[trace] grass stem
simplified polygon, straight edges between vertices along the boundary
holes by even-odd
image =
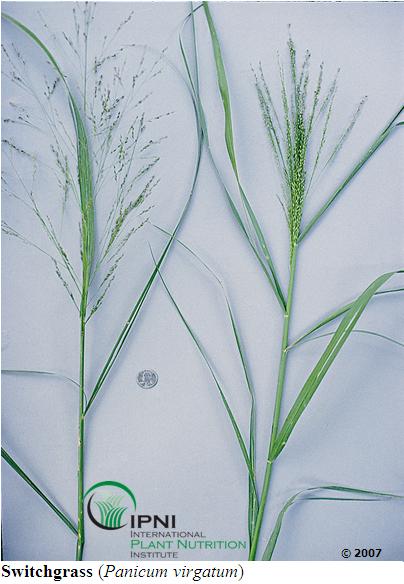
[[[76,561],[81,561],[83,557],[83,552],[85,539],[84,520],[84,462],[85,418],[84,413],[86,405],[85,400],[85,345],[86,323],[86,312],[84,307],[81,314],[80,337],[80,387],[79,410],[78,433],[78,449],[77,490],[77,502],[78,506],[77,511],[77,524]]]
[[[288,353],[287,349],[288,345],[290,321],[292,306],[296,267],[297,251],[297,244],[291,247],[290,272],[288,288],[286,309],[284,315],[284,319],[282,335],[281,350],[274,410],[271,433],[268,451],[268,455],[260,503],[249,555],[249,560],[255,560],[266,504],[268,496],[272,473],[273,464],[272,451],[278,432],[282,401],[285,382]]]

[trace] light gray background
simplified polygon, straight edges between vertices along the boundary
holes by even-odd
[[[133,487],[141,509],[175,513],[182,528],[202,531],[211,539],[246,539],[247,478],[241,455],[212,379],[159,283],[157,283],[113,372],[87,422],[86,485],[112,478]],[[297,49],[311,48],[314,64],[324,60],[329,81],[338,66],[342,68],[332,132],[336,136],[363,94],[370,97],[354,133],[324,181],[308,200],[304,219],[310,217],[399,106],[403,81],[403,5],[395,3],[212,3],[212,11],[222,43],[232,95],[237,152],[243,184],[266,230],[284,285],[287,280],[287,227],[275,195],[278,188],[256,99],[250,65],[261,61],[269,79],[277,83],[276,50],[286,59],[287,23],[291,23]],[[374,338],[354,334],[336,361],[296,429],[275,469],[264,534],[269,534],[275,517],[286,498],[301,488],[332,483],[404,493],[403,420],[403,349]],[[353,298],[381,273],[401,267],[404,254],[402,134],[395,132],[303,244],[299,259],[292,338],[333,308]],[[243,335],[259,402],[257,467],[262,481],[276,379],[281,319],[275,300],[233,220],[209,162],[204,158],[194,201],[180,236],[225,280]],[[7,331],[2,367],[56,370],[75,377],[78,363],[78,321],[48,261],[25,246],[5,238],[3,268],[3,328]],[[3,442],[23,468],[74,517],[77,396],[60,382],[7,377],[3,381]],[[274,560],[339,560],[342,547],[383,547],[383,560],[404,560],[404,505],[397,502],[371,503],[306,502],[297,505],[287,514]],[[248,399],[220,291],[185,251],[175,246],[163,270],[168,283],[213,360],[243,429],[248,425]],[[66,529],[7,465],[3,464],[3,530],[6,559],[72,559],[75,542]],[[164,150],[161,185],[152,221],[171,229],[189,189],[195,152],[192,108],[180,80],[168,70],[154,98],[176,111],[175,122],[169,121],[169,143]],[[128,253],[118,282],[90,327],[88,380],[92,383],[151,267],[147,241],[158,250],[164,240],[151,228],[142,232]],[[180,65],[177,34],[189,7],[184,3],[99,4],[96,23],[101,35],[113,20],[118,23],[133,7],[137,16],[125,33],[123,38],[160,49],[169,46],[168,57]],[[197,14],[203,95],[214,153],[230,185],[234,187],[224,153],[221,106],[217,91],[210,44],[203,13]],[[403,340],[403,299],[397,295],[374,300],[359,325]],[[3,9],[41,32],[38,8],[57,32],[70,18],[70,4],[5,3]],[[318,340],[303,346],[291,356],[285,396],[285,409],[290,406],[327,340]],[[128,559],[126,532],[110,536],[88,524],[85,559]],[[146,393],[135,384],[137,371],[151,367],[160,375],[158,388]],[[20,216],[21,207],[5,199],[3,213],[31,231],[35,226]],[[180,559],[237,559],[233,552],[187,552]],[[16,32],[7,25],[3,30],[6,41]],[[43,61],[33,48],[30,57],[43,67]]]

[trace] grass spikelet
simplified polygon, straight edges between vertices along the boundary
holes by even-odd
[[[287,44],[289,57],[286,77],[285,67],[279,62],[280,95],[282,106],[282,115],[278,114],[260,63],[259,74],[255,73],[255,85],[262,116],[271,148],[281,179],[284,198],[283,205],[286,210],[290,234],[290,244],[291,256],[299,240],[305,200],[317,171],[322,157],[337,87],[337,75],[326,93],[322,96],[324,69],[324,63],[320,64],[317,80],[309,96],[311,54],[307,50],[300,66],[297,51],[289,31],[289,38]],[[364,98],[359,104],[350,122],[340,137],[324,164],[325,167],[335,158],[355,126],[366,100]],[[313,144],[315,126],[319,124],[323,117],[323,122],[314,162],[310,165],[308,153]]]

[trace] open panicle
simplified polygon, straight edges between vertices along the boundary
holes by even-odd
[[[43,22],[44,29],[52,44],[76,66],[79,75],[65,75],[50,49],[29,29],[11,17],[4,16],[24,32],[37,44],[53,67],[44,74],[32,74],[28,61],[14,43],[2,46],[6,64],[5,75],[22,90],[21,97],[25,102],[10,103],[11,115],[4,121],[5,129],[11,129],[10,136],[4,137],[3,145],[15,159],[17,155],[30,159],[41,171],[41,181],[45,177],[55,181],[52,185],[55,195],[60,195],[62,221],[71,200],[76,203],[80,216],[77,238],[80,249],[70,250],[69,255],[74,259],[74,273],[82,272],[80,286],[86,298],[86,318],[99,309],[112,283],[111,268],[117,276],[117,267],[130,239],[146,224],[154,203],[148,203],[158,184],[159,145],[168,137],[158,130],[159,121],[173,113],[167,110],[156,114],[149,102],[153,92],[153,82],[163,72],[164,62],[162,54],[153,55],[136,44],[119,46],[119,34],[132,18],[125,18],[117,29],[105,35],[102,45],[92,42],[95,7],[77,5],[73,9],[73,35],[63,32],[62,39]],[[31,153],[14,141],[12,129],[17,124],[23,124],[31,131],[49,135],[50,158],[41,153]],[[54,246],[61,240],[56,230],[49,234],[49,216],[40,217],[40,193],[29,185],[21,173],[18,180],[25,194],[29,194],[33,209]],[[73,285],[57,267],[56,274],[66,290],[77,287],[77,277]],[[63,111],[63,94],[66,90],[72,121],[65,119]],[[133,75],[128,71],[128,61],[135,65]],[[15,194],[15,179],[10,186],[10,194]],[[13,176],[20,163],[11,168]],[[52,224],[60,223],[52,216]]]
[[[286,446],[328,372],[354,332],[358,339],[371,336],[401,347],[403,343],[386,334],[355,327],[372,298],[399,292],[404,288],[382,289],[383,285],[400,270],[392,270],[373,281],[356,299],[326,314],[293,341],[290,332],[294,309],[295,285],[300,245],[362,168],[400,125],[402,106],[308,222],[305,217],[305,201],[341,151],[356,126],[367,98],[352,107],[352,116],[337,129],[335,142],[330,141],[336,121],[335,109],[339,71],[329,78],[324,62],[315,67],[309,50],[301,54],[289,31],[286,60],[279,57],[273,77],[269,77],[260,61],[252,71],[259,110],[281,184],[280,200],[287,219],[289,259],[284,268],[290,279],[284,294],[264,221],[254,210],[253,198],[242,176],[235,121],[242,109],[234,108],[233,78],[228,77],[220,36],[213,17],[214,4],[205,2],[195,7],[190,2],[190,11],[179,30],[179,47],[183,61],[183,74],[166,58],[166,51],[155,51],[146,45],[118,43],[121,31],[134,22],[132,10],[98,39],[94,30],[96,3],[79,3],[72,8],[73,22],[58,34],[43,22],[44,41],[25,25],[7,14],[3,17],[29,40],[45,61],[35,68],[18,47],[18,36],[3,47],[4,75],[20,99],[10,99],[4,124],[3,145],[7,170],[2,177],[4,192],[33,217],[45,241],[24,234],[8,218],[1,223],[4,234],[34,248],[51,261],[57,277],[79,314],[79,361],[76,375],[68,376],[43,368],[2,370],[4,374],[64,381],[78,393],[77,456],[77,526],[5,449],[1,457],[48,506],[76,537],[76,560],[83,559],[85,541],[84,500],[88,491],[84,490],[87,417],[115,365],[155,283],[160,280],[171,303],[210,374],[214,390],[233,431],[243,465],[248,506],[246,515],[250,547],[249,560],[255,560],[259,552],[275,464],[291,450]],[[179,239],[179,231],[192,201],[205,143],[209,162],[215,170],[233,218],[273,292],[282,316],[278,371],[272,417],[265,422],[267,455],[261,459],[257,445],[257,409],[260,404],[240,324],[223,281],[200,256]],[[197,141],[195,161],[183,208],[173,229],[160,229],[167,239],[150,272],[131,302],[131,309],[91,387],[86,330],[95,313],[94,325],[107,313],[106,299],[118,278],[133,237],[148,223],[160,191],[161,158],[168,131],[163,120],[174,113],[167,107],[154,105],[154,84],[166,67],[182,81],[192,101]],[[220,288],[232,343],[236,349],[248,410],[236,414],[230,398],[205,347],[169,287],[161,268],[176,241],[206,270]],[[199,70],[195,15],[205,17],[222,113],[222,146],[233,187],[228,187],[210,146],[210,129],[203,102],[207,93]],[[276,520],[262,559],[271,560],[286,513],[297,500],[366,501],[404,498],[381,492],[327,484],[302,490],[287,499]],[[288,411],[284,412],[290,350],[312,339],[331,336],[329,342],[311,366],[309,374]],[[121,498],[112,495],[95,501],[103,524],[111,529],[119,528],[125,508]],[[35,152],[37,134],[50,138],[48,151]],[[65,220],[73,221],[75,238],[62,236]],[[52,206],[37,186],[47,179],[46,196],[50,193]],[[191,25],[191,46],[184,40],[185,25]],[[326,325],[338,321],[333,332],[323,332]],[[157,103],[165,103],[165,96],[157,95]],[[21,145],[15,137],[24,132]],[[262,470],[262,485],[257,484]]]
[[[13,186],[3,177],[8,193],[20,202],[34,214],[53,247],[53,255],[6,223],[2,224],[5,234],[17,238],[42,252],[52,260],[57,275],[79,312],[79,382],[77,476],[77,502],[76,559],[83,559],[85,541],[84,524],[85,416],[98,393],[124,344],[156,278],[158,267],[151,273],[102,370],[94,390],[87,400],[86,339],[88,321],[101,305],[113,282],[128,241],[148,220],[148,215],[153,206],[149,200],[159,181],[156,172],[159,160],[157,150],[166,136],[152,128],[173,112],[155,113],[146,103],[152,93],[151,86],[167,64],[179,75],[161,51],[156,53],[147,48],[140,48],[140,62],[136,75],[126,76],[127,59],[134,61],[139,53],[139,47],[132,45],[114,50],[112,41],[132,17],[123,20],[111,39],[105,37],[100,56],[95,57],[93,70],[90,64],[90,40],[95,6],[87,4],[73,8],[76,41],[64,34],[63,39],[72,53],[72,59],[77,62],[80,75],[65,75],[59,62],[45,43],[29,28],[11,16],[3,15],[5,19],[22,32],[37,46],[56,76],[52,82],[45,76],[43,95],[13,69],[14,63],[10,61],[10,79],[33,100],[44,120],[40,125],[32,124],[24,107],[16,108],[16,120],[35,131],[48,132],[52,162],[42,166],[55,177],[54,192],[59,193],[63,216],[72,192],[79,215],[79,226],[76,241],[79,258],[74,262],[69,258],[75,253],[66,251],[58,234],[54,217],[42,210],[34,184],[29,186],[12,159],[17,155],[26,159],[37,168],[42,162],[41,157],[30,153],[7,138],[2,143],[10,152],[11,168],[16,178]],[[199,171],[202,139],[198,134],[197,152],[193,175],[186,202],[174,231],[178,231],[189,207]],[[49,505],[53,505],[16,465],[10,464]],[[109,208],[100,237],[98,227],[102,225],[102,198]],[[160,267],[171,248],[171,239],[163,250],[158,262]],[[45,26],[50,42],[57,47],[57,36]],[[63,120],[59,108],[70,114],[70,121]],[[19,65],[25,66],[25,59],[15,50]],[[64,517],[54,505],[54,510],[63,521]],[[51,102],[59,98],[57,107]],[[151,64],[146,62],[146,56],[150,57]],[[16,193],[15,182],[20,190]]]

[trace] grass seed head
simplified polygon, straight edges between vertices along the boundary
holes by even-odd
[[[288,46],[288,63],[286,68],[278,58],[279,68],[281,112],[277,109],[260,63],[258,73],[254,71],[255,83],[259,104],[268,139],[281,180],[282,190],[281,202],[285,210],[289,227],[291,256],[297,244],[300,234],[305,200],[315,178],[337,155],[354,127],[367,98],[361,100],[347,126],[340,136],[336,144],[326,158],[324,152],[331,115],[337,88],[337,79],[339,70],[328,90],[323,93],[324,63],[320,64],[314,87],[311,92],[310,75],[311,54],[307,50],[300,65],[295,44],[289,31]],[[313,136],[315,126],[319,126],[319,138],[314,146],[315,154],[310,156],[315,161],[309,166],[309,150],[313,147]]]
[[[95,4],[82,3],[74,6],[72,33],[64,32],[58,37],[44,22],[45,42],[58,45],[62,43],[79,74],[63,75],[62,69],[49,67],[43,77],[41,72],[34,69],[12,41],[2,47],[4,64],[3,73],[15,87],[19,103],[10,103],[10,113],[4,121],[3,146],[9,164],[10,178],[5,191],[22,203],[34,214],[53,249],[47,251],[5,223],[3,233],[31,244],[51,257],[59,280],[75,302],[83,290],[89,290],[85,310],[91,316],[101,305],[113,281],[129,240],[148,222],[148,215],[153,207],[148,201],[158,185],[159,145],[167,138],[154,130],[160,120],[173,112],[150,112],[149,100],[153,93],[154,80],[162,72],[163,54],[151,57],[146,48],[133,45],[119,46],[119,33],[132,20],[133,12],[99,42],[94,43],[93,23],[95,16]],[[51,190],[60,194],[62,226],[64,215],[79,211],[77,241],[81,249],[65,251],[61,234],[53,227],[60,223],[52,210],[51,217],[43,210],[47,204],[32,178],[32,185],[25,183],[30,173],[29,164],[34,177],[38,168],[46,173],[50,171],[55,180]],[[51,161],[47,160],[44,152],[32,154],[15,140],[12,133],[17,124],[49,138]],[[73,120],[73,124],[66,120],[66,86]]]

